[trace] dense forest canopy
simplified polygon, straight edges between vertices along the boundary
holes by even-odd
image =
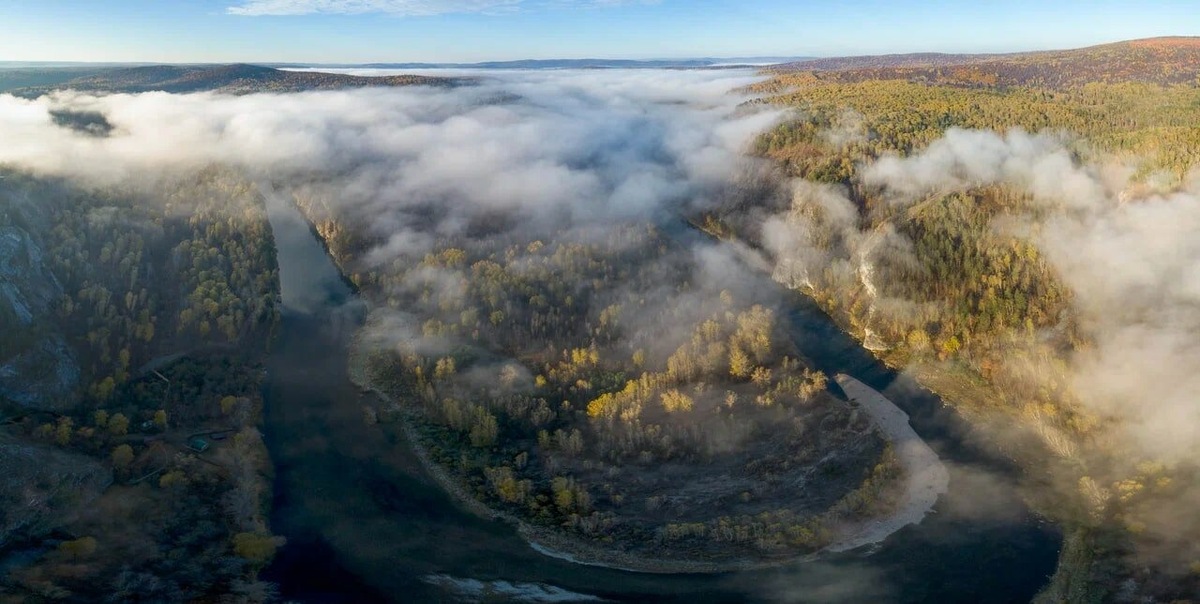
[[[734,291],[705,280],[702,269],[646,225],[620,225],[598,234],[592,243],[521,241],[490,253],[465,240],[466,249],[449,246],[411,266],[369,273],[359,282],[367,292],[387,292],[380,322],[396,311],[419,337],[365,352],[369,376],[405,403],[381,410],[384,416],[414,412],[434,456],[487,499],[541,526],[564,526],[589,539],[617,540],[621,547],[647,556],[711,560],[812,550],[833,540],[837,524],[887,508],[889,482],[899,471],[865,418],[826,394],[826,375],[808,369],[790,345],[774,309],[751,303],[763,284],[727,283]],[[803,479],[815,470],[826,476],[819,484]]]
[[[1080,50],[989,58],[942,57],[932,66],[796,65],[750,88],[764,95],[763,102],[794,109],[792,116],[758,138],[754,152],[773,161],[794,181],[753,199],[742,198],[697,218],[711,233],[750,240],[774,258],[776,278],[811,295],[888,363],[905,368],[972,416],[993,417],[1024,432],[1026,463],[1052,469],[1043,479],[1062,495],[1048,498],[1044,511],[1082,529],[1070,543],[1050,598],[1088,599],[1131,577],[1138,590],[1164,597],[1195,593],[1199,555],[1176,515],[1194,507],[1195,439],[1168,423],[1197,421],[1188,385],[1199,357],[1178,339],[1195,325],[1178,271],[1194,262],[1190,235],[1197,195],[1196,167],[1200,161],[1200,92],[1195,78],[1197,46],[1192,39],[1163,39]]]
[[[0,400],[9,445],[5,452],[50,448],[36,454],[49,460],[39,481],[48,489],[62,481],[77,481],[74,494],[22,502],[27,517],[5,525],[0,543],[49,552],[38,561],[6,576],[5,591],[51,599],[92,595],[116,601],[134,597],[177,600],[219,593],[252,593],[261,590],[254,577],[276,545],[266,523],[269,463],[258,429],[260,362],[277,319],[278,291],[273,242],[259,194],[254,185],[232,170],[212,167],[198,173],[168,178],[151,186],[87,187],[70,180],[5,170],[0,185],[0,212],[5,239],[20,243],[3,278],[9,309],[0,360],[20,372],[5,372]],[[189,454],[187,435],[213,430],[231,438],[203,459]],[[102,489],[68,473],[94,465],[103,479]],[[260,546],[254,553],[245,548],[250,541]],[[19,463],[7,471],[24,472]]]
[[[905,80],[937,85],[982,88],[1036,87],[1046,89],[1066,89],[1093,83],[1116,83],[1137,82],[1164,85],[1195,85],[1200,74],[1200,37],[1161,37],[1113,43],[1078,49],[988,55],[921,53],[915,54],[817,59],[772,66],[771,71],[782,74],[808,72],[817,78],[843,82],[855,82],[877,80]]]

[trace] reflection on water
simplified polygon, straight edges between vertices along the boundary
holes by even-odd
[[[790,316],[797,344],[818,368],[830,374],[845,372],[884,392],[911,415],[914,427],[951,466],[951,489],[924,523],[898,531],[869,556],[854,552],[768,570],[718,575],[646,575],[576,565],[537,554],[506,524],[479,519],[459,509],[423,472],[406,444],[363,421],[363,396],[346,378],[346,350],[351,328],[361,324],[363,308],[306,222],[286,198],[270,194],[268,210],[277,243],[285,315],[270,360],[266,392],[265,433],[276,466],[274,530],[290,540],[264,578],[280,583],[285,599],[306,602],[454,602],[462,597],[462,580],[508,585],[554,585],[562,590],[617,601],[727,602],[732,601],[793,602],[1028,602],[1053,571],[1061,538],[1054,530],[1030,516],[1005,479],[1007,468],[979,454],[968,442],[964,425],[932,395],[883,367],[806,299],[798,296]],[[455,577],[458,584],[430,581],[428,577]],[[986,493],[988,506],[979,505],[980,492]]]
[[[279,261],[280,282],[283,306],[289,311],[307,314],[339,308],[352,298],[353,294],[331,261],[325,249],[314,235],[309,223],[295,208],[292,201],[285,196],[274,191],[269,185],[262,184],[258,187],[264,193],[269,220],[271,225]]]

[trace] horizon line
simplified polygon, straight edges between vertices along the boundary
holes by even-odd
[[[502,59],[485,59],[473,61],[441,61],[377,60],[356,62],[338,61],[284,61],[278,60],[190,61],[106,60],[102,61],[74,60],[0,60],[0,65],[22,64],[35,65],[114,65],[224,65],[243,64],[269,66],[277,65],[347,67],[364,67],[395,64],[424,65],[433,67],[446,66],[476,66],[486,64],[546,61],[619,61],[625,62],[750,60],[775,58],[793,61],[870,57],[889,57],[915,55],[980,56],[1001,56],[1033,53],[1078,50],[1139,41],[1173,39],[1200,39],[1200,35],[1165,35],[1140,38],[1129,38],[1079,46],[983,52],[959,52],[944,50],[922,50],[903,52],[838,54],[801,54],[785,53],[731,56],[693,56],[636,58],[600,57],[565,57]]]

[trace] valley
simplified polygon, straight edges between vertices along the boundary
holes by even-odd
[[[416,75],[359,65],[325,73],[240,64],[20,68],[0,80],[0,201],[0,601],[425,601],[552,597],[612,601],[919,601],[1033,602],[1188,601],[1200,592],[1196,464],[1195,230],[1200,224],[1200,43],[1178,36],[1037,53],[890,55],[804,60],[764,68],[563,68],[523,64]]]

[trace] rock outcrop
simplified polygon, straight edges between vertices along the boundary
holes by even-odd
[[[54,321],[52,304],[63,295],[62,286],[47,266],[45,253],[35,237],[15,222],[30,222],[29,217],[22,214],[18,199],[0,197],[0,334],[0,402],[14,403],[20,407],[44,410],[62,410],[70,407],[75,401],[74,395],[80,379],[79,365]]]

